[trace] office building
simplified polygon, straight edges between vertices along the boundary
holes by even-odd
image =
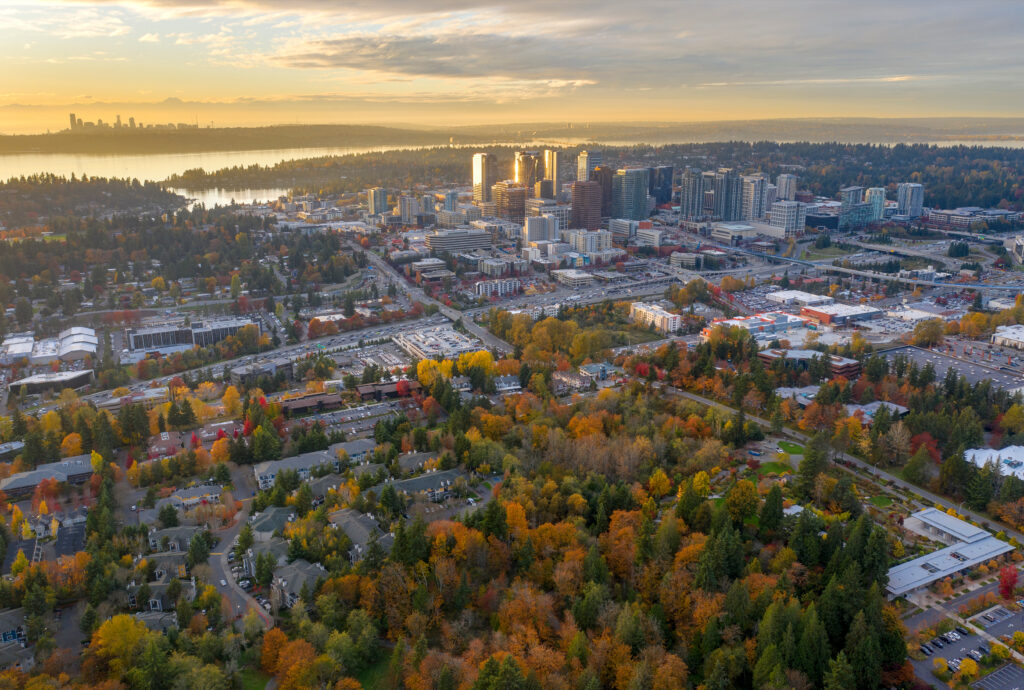
[[[659,205],[666,204],[672,200],[673,190],[673,180],[674,170],[673,166],[658,166],[650,169],[649,176],[649,194],[655,199],[655,203]]]
[[[528,195],[532,195],[535,185],[538,180],[543,178],[543,161],[540,153],[536,151],[517,151],[514,155],[514,168],[513,170],[515,183],[522,185],[528,190]]]
[[[416,216],[420,213],[418,200],[412,196],[404,195],[399,198],[399,216],[403,225],[411,225],[416,223]]]
[[[130,351],[153,351],[189,349],[193,347],[206,347],[220,342],[230,336],[234,335],[244,327],[251,326],[256,330],[257,339],[260,333],[260,322],[240,317],[227,317],[212,320],[196,321],[187,326],[182,322],[169,322],[137,328],[131,328],[126,331],[126,343]]]
[[[649,168],[628,168],[618,170],[612,181],[612,192],[613,198],[612,215],[618,218],[623,218],[639,220],[649,217],[647,198],[649,185]]]
[[[594,253],[609,249],[612,245],[612,236],[610,232],[601,230],[594,231],[582,230],[572,230],[568,236],[568,242],[573,251],[584,253]]]
[[[393,342],[409,355],[421,359],[453,359],[466,352],[474,352],[483,348],[478,340],[470,338],[455,330],[450,326],[439,326],[423,330],[407,331],[392,337]]]
[[[560,153],[556,150],[547,149],[543,153],[543,162],[544,166],[543,175],[543,179],[551,181],[551,185],[553,190],[553,194],[550,198],[554,198],[557,194],[559,190],[560,170],[560,165],[559,161]]]
[[[521,281],[517,278],[504,278],[506,279],[489,280],[476,283],[475,288],[475,295],[489,298],[493,296],[498,296],[498,297],[517,294],[521,288]]]
[[[765,215],[770,211],[771,207],[778,200],[776,185],[765,182],[762,205]]]
[[[680,215],[682,219],[691,220],[699,218],[704,215],[703,209],[704,201],[704,174],[699,170],[687,168],[683,174],[681,181],[680,196]]]
[[[551,274],[557,281],[571,288],[575,288],[584,287],[593,283],[594,275],[575,269],[561,269],[552,271]]]
[[[531,242],[547,241],[557,239],[558,235],[558,224],[556,219],[552,215],[545,216],[527,217],[524,222],[522,239],[525,245]]]
[[[670,255],[669,264],[674,267],[688,269],[700,269],[702,262],[702,258],[700,254],[685,252],[674,252]]]
[[[444,193],[444,211],[456,211],[458,207],[458,192],[454,190],[450,190]]]
[[[635,236],[638,230],[639,225],[639,221],[627,219],[609,219],[608,230],[612,233],[613,239],[624,243],[630,238]]]
[[[806,224],[806,204],[801,202],[784,200],[775,202],[771,208],[770,226],[781,229],[784,237],[790,237],[802,233]]]
[[[493,187],[493,199],[496,206],[496,216],[521,224],[525,221],[526,203],[528,194],[525,187],[511,179],[496,183]]]
[[[912,218],[920,217],[923,213],[923,185],[916,183],[899,183],[897,191],[897,212],[899,215],[908,216]]]
[[[801,308],[801,315],[827,325],[844,325],[850,323],[874,319],[883,315],[882,310],[864,305],[849,305],[837,303],[825,305],[806,306]]]
[[[645,227],[639,227],[636,232],[636,244],[639,246],[648,246],[657,248],[661,246],[662,231],[653,228]]]
[[[572,204],[571,227],[597,231],[601,226],[601,211],[602,201],[600,184],[596,181],[576,181],[571,184]]]
[[[760,175],[742,176],[741,220],[756,220],[761,218],[765,215],[764,200],[766,181],[764,177]]]
[[[787,306],[812,306],[832,304],[834,300],[831,296],[815,294],[797,290],[778,290],[778,291],[767,293],[764,298],[768,301]]]
[[[630,321],[643,327],[652,329],[664,334],[677,332],[681,326],[681,318],[679,314],[674,314],[657,305],[640,302],[633,302],[630,307]]]
[[[600,151],[587,151],[585,150],[580,152],[577,159],[577,181],[591,181],[591,173],[596,167],[602,163],[602,156]]]
[[[389,210],[387,202],[387,190],[381,187],[375,187],[367,190],[367,196],[368,210],[370,215],[381,215],[386,214]]]
[[[591,171],[591,180],[597,182],[601,189],[601,217],[608,217],[612,215],[613,198],[612,197],[614,170],[608,166],[600,165]]]
[[[483,230],[473,229],[452,229],[450,230],[441,230],[429,233],[425,237],[426,246],[433,252],[453,252],[480,249],[490,249],[492,245],[491,234]]]
[[[802,328],[806,323],[806,319],[783,312],[765,312],[747,316],[736,317],[731,319],[716,319],[701,331],[701,337],[705,342],[709,339],[716,328],[721,327],[728,329],[736,327],[747,331],[756,337],[766,338],[798,328]]]
[[[496,155],[489,153],[476,153],[473,157],[472,167],[473,189],[473,201],[478,204],[492,201],[492,188],[497,181],[497,164]]]
[[[777,198],[780,200],[787,200],[791,201],[795,200],[797,189],[797,176],[792,174],[785,173],[777,176],[776,184],[777,190]]]
[[[864,187],[850,186],[840,190],[840,199],[841,203],[838,224],[838,230],[852,230],[864,227],[872,221],[872,208],[870,204],[864,202]]]
[[[867,189],[865,196],[865,202],[871,205],[872,221],[880,221],[884,216],[886,193],[885,189],[880,187],[873,187]]]
[[[552,180],[545,179],[541,179],[534,184],[533,191],[534,198],[540,198],[554,200],[556,195],[555,187]]]

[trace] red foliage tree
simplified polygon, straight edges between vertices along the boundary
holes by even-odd
[[[999,584],[999,592],[1004,599],[1011,599],[1017,584],[1018,572],[1016,568],[1008,565],[1003,567],[1000,571]]]

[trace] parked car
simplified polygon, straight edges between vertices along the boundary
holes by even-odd
[[[979,662],[981,661],[983,657],[979,652],[975,650],[968,651],[968,656],[969,656],[976,661]]]
[[[984,618],[990,622],[994,622],[996,621],[995,617],[990,614],[987,613],[983,615]]]
[[[957,626],[956,631],[962,635],[967,636],[971,634],[967,629],[961,626]]]
[[[979,645],[976,649],[984,655],[988,655],[991,653],[989,648],[985,645]]]
[[[937,637],[932,640],[930,644],[935,647],[940,649],[944,647],[944,645],[942,641]]]
[[[925,645],[921,645],[920,647],[920,651],[926,656],[931,656],[933,653],[930,648],[929,648]]]

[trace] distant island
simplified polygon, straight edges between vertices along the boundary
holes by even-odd
[[[234,128],[101,128],[68,130],[52,133],[29,135],[0,135],[0,154],[46,153],[107,154],[154,154],[326,147],[418,146],[446,145],[450,143],[473,144],[484,140],[473,135],[460,135],[453,143],[452,134],[433,130],[419,130],[363,125],[281,125],[277,126]]]
[[[570,146],[592,143],[660,145],[734,141],[872,143],[876,144],[961,142],[980,145],[1024,141],[1024,118],[804,118],[699,122],[537,123],[410,128],[363,125],[278,125],[258,127],[201,128],[193,125],[134,127],[122,126],[81,126],[52,133],[28,135],[0,135],[0,155],[24,153],[85,154],[152,154],[334,147],[404,147],[527,143],[541,141]]]

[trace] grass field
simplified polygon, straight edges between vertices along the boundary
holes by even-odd
[[[358,675],[357,679],[365,690],[378,690],[384,688],[387,675],[389,660],[388,656],[382,652],[382,656],[381,660]]]
[[[782,474],[786,472],[792,472],[792,468],[784,463],[772,461],[774,462],[770,462],[762,463],[755,471],[758,476],[764,476],[770,474]]]
[[[836,258],[854,253],[852,250],[845,250],[835,246],[822,249],[817,249],[813,248],[805,250],[802,257],[805,260],[812,260]]]
[[[252,668],[246,668],[239,671],[238,676],[243,690],[263,690],[269,681],[270,677]]]
[[[790,441],[782,440],[777,445],[790,455],[804,455],[804,447]]]
[[[891,505],[893,501],[889,496],[881,495],[876,495],[871,498],[870,501],[872,504],[878,507],[887,507]]]

